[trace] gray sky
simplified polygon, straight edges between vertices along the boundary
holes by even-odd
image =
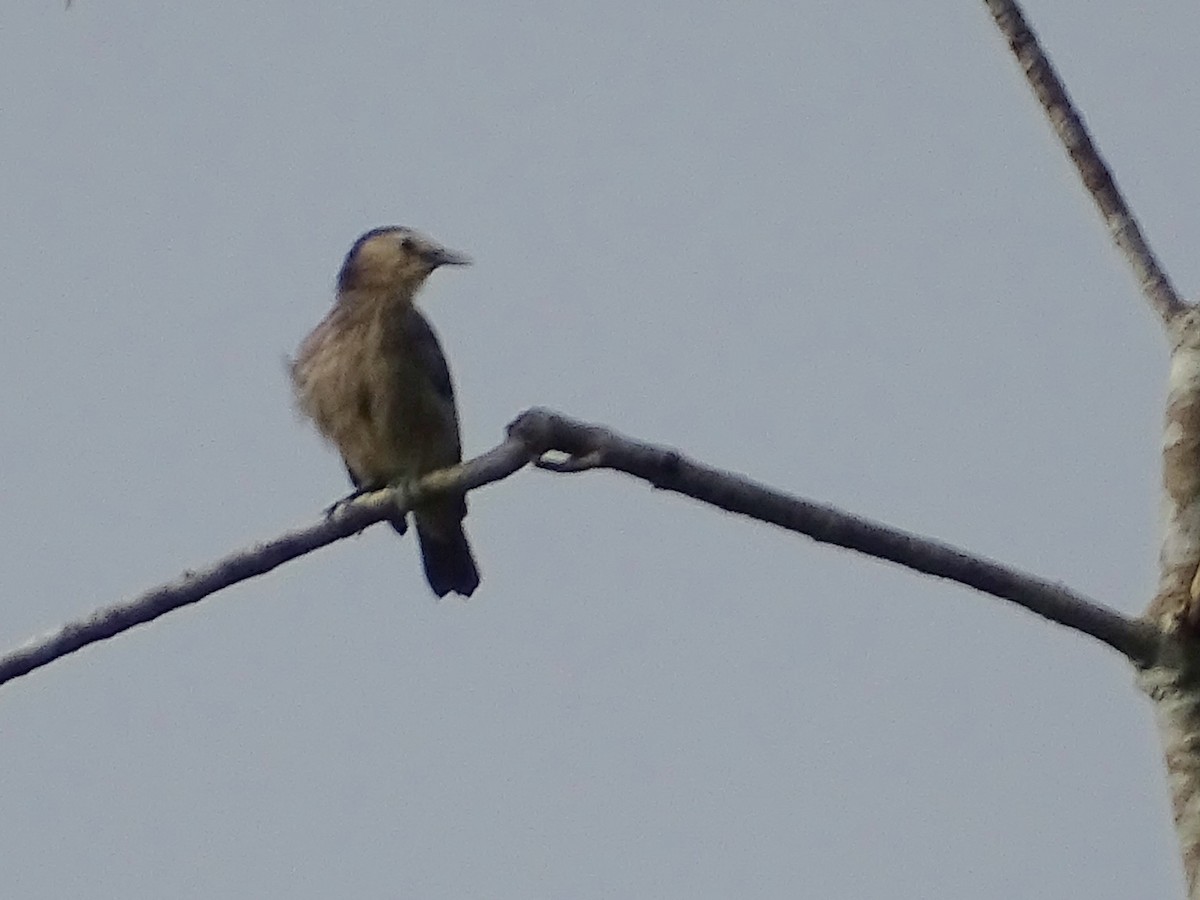
[[[0,641],[5,646],[311,518],[347,488],[339,460],[293,412],[282,360],[328,308],[335,269],[357,233],[383,223],[415,225],[478,261],[434,276],[423,301],[453,363],[469,454],[491,447],[518,410],[538,403],[675,446],[703,460],[1059,578],[1129,612],[1142,608],[1153,587],[1164,343],[980,2],[512,3],[287,2],[154,4],[127,0],[9,0],[0,22],[0,269],[4,274],[0,423]],[[0,690],[0,880],[8,897],[572,897],[1172,897],[1182,890],[1157,742],[1128,670],[1106,651],[986,599],[601,474],[564,478],[531,471],[473,495],[469,526],[485,582],[471,603],[433,602],[411,542],[381,527],[42,670]],[[1026,7],[1171,273],[1190,292],[1200,228],[1187,189],[1195,175],[1197,5],[1037,0]]]

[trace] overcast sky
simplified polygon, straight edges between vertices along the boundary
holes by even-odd
[[[980,2],[371,2],[148,3],[131,0],[8,0],[0,17],[0,384],[0,644],[4,647],[312,518],[348,488],[339,459],[293,411],[283,361],[328,307],[340,259],[359,232],[381,224],[411,224],[477,259],[474,267],[436,273],[423,298],[453,366],[468,454],[491,447],[521,408],[547,404],[808,496],[944,539],[1070,584],[1130,613],[1147,603],[1155,576],[1159,428],[1166,345]],[[1113,653],[988,599],[609,476],[527,472],[472,495],[468,527],[485,581],[470,603],[432,599],[411,541],[380,527],[41,670],[0,689],[0,882],[10,898],[376,898],[1175,897],[1183,889],[1151,712]],[[1193,1],[1032,0],[1026,8],[1181,291],[1196,284],[1195,160],[1200,9]]]

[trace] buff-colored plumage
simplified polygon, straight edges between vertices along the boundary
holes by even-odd
[[[440,265],[463,264],[469,261],[408,228],[375,229],[357,239],[339,272],[337,301],[327,317],[304,339],[290,368],[297,404],[341,454],[356,489],[369,490],[408,480],[461,461],[459,427],[449,370],[433,330],[414,305],[414,296],[430,273]],[[439,597],[451,591],[467,596],[475,590],[480,580],[462,525],[467,505],[462,497],[434,501],[414,513],[427,579]],[[392,525],[403,534],[404,522],[398,519]]]

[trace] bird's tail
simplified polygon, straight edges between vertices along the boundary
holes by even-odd
[[[465,597],[470,596],[480,583],[480,576],[461,522],[443,523],[443,527],[435,530],[418,521],[417,532],[426,577],[434,593],[440,598],[453,591]]]

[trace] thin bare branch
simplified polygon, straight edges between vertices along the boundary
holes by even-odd
[[[409,490],[391,488],[366,495],[337,506],[330,516],[313,525],[236,552],[200,571],[187,572],[179,578],[32,640],[0,658],[0,685],[90,644],[107,639],[338,540],[354,534],[435,494],[467,491],[506,478],[531,462],[560,473],[605,468],[627,473],[662,488],[829,543],[900,564],[920,572],[953,580],[1012,602],[1046,618],[1082,632],[1118,650],[1140,666],[1155,658],[1158,632],[1147,623],[1124,616],[1061,586],[970,554],[956,548],[777,491],[743,477],[695,463],[673,450],[635,441],[603,427],[584,423],[536,408],[520,415],[509,427],[508,438],[492,450],[461,465],[427,475]],[[566,454],[566,459],[543,458],[549,453]]]
[[[1177,293],[1144,237],[1137,222],[1058,76],[1015,0],[984,0],[1076,168],[1084,184],[1096,203],[1114,242],[1127,260],[1142,292],[1164,324],[1170,325],[1177,316],[1189,308]]]
[[[354,534],[388,517],[397,507],[406,510],[426,495],[469,490],[504,478],[526,465],[531,458],[528,448],[517,439],[509,439],[492,450],[460,466],[432,473],[419,481],[410,495],[395,487],[372,493],[337,506],[331,514],[313,525],[286,533],[274,539],[235,552],[202,570],[185,572],[180,578],[150,590],[130,600],[99,609],[86,618],[66,624],[0,657],[0,685],[86,646],[111,637],[184,606],[193,604],[224,588],[265,573],[286,562]]]
[[[693,462],[674,450],[639,442],[604,428],[569,419],[545,410],[529,410],[510,427],[510,433],[523,433],[527,445],[564,452],[581,461],[579,469],[610,468],[645,480],[657,488],[673,491],[715,506],[806,535],[811,538],[905,566],[916,571],[957,582],[1014,603],[1045,618],[1088,635],[1116,649],[1138,665],[1147,665],[1156,657],[1158,632],[1150,623],[1125,616],[1063,586],[967,552],[953,546],[878,523],[823,504],[792,496],[741,476]],[[555,470],[571,471],[571,467],[556,463]]]

